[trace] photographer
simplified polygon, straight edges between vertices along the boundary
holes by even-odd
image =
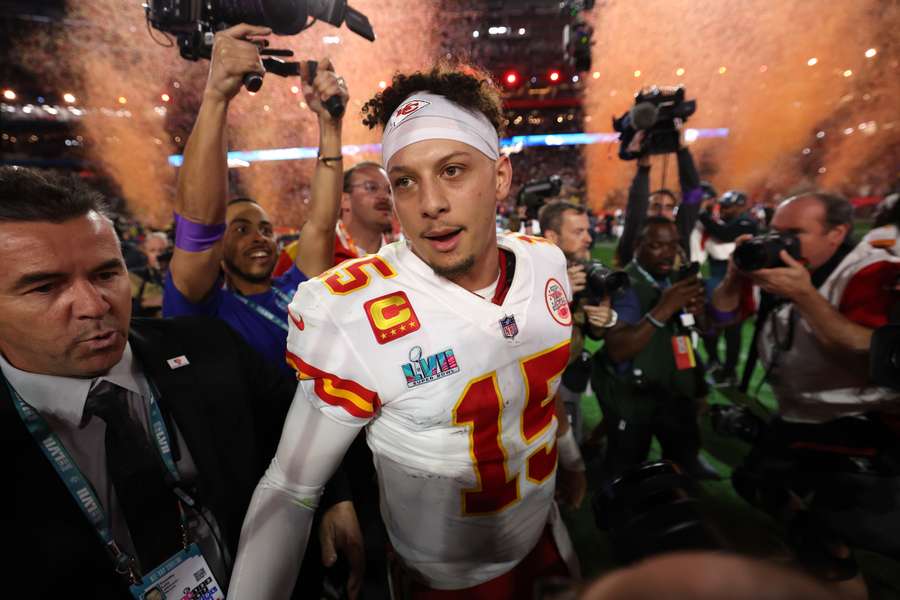
[[[539,212],[539,221],[544,237],[562,250],[567,259],[569,280],[573,295],[573,329],[569,365],[563,374],[560,390],[576,440],[580,443],[582,439],[580,398],[586,387],[590,367],[589,356],[583,357],[585,332],[595,339],[603,338],[608,328],[615,324],[616,316],[610,305],[610,300],[607,296],[594,305],[586,296],[587,278],[585,270],[585,262],[590,260],[591,237],[587,212],[582,206],[560,201],[545,205]]]
[[[651,158],[650,154],[644,154],[638,158],[638,169],[629,189],[623,232],[616,250],[617,261],[620,266],[628,264],[632,260],[637,234],[642,228],[644,219],[648,216],[662,216],[668,218],[676,223],[682,249],[685,254],[689,253],[688,246],[690,235],[695,225],[703,194],[700,179],[690,152],[683,144],[676,153],[678,165],[679,180],[682,197],[680,205],[672,191],[661,189],[650,193],[650,178]],[[644,140],[645,131],[638,131],[629,145],[629,151],[638,152]],[[676,122],[677,127],[681,132],[682,124]]]
[[[704,201],[699,216],[699,221],[704,237],[708,238],[704,246],[708,258],[710,278],[706,281],[709,296],[726,275],[729,256],[733,253],[735,240],[742,235],[756,235],[758,225],[748,212],[748,199],[745,193],[734,190],[728,190],[716,201]],[[704,344],[709,355],[708,374],[713,385],[717,387],[734,387],[738,384],[736,371],[741,345],[742,318],[727,327],[722,332],[725,339],[726,353],[724,364],[719,359],[718,345],[719,335],[717,331],[704,337]],[[714,202],[718,204],[719,210],[718,218],[712,210]]]
[[[747,278],[764,290],[751,352],[758,352],[777,401],[777,412],[741,468],[734,472],[734,486],[747,500],[787,520],[800,559],[821,576],[836,580],[850,580],[858,573],[845,543],[895,556],[900,552],[900,471],[897,453],[897,433],[885,413],[897,413],[900,393],[871,385],[868,379],[868,348],[875,328],[885,325],[899,298],[895,286],[900,269],[900,260],[866,242],[855,246],[849,237],[852,227],[852,206],[844,198],[812,191],[789,198],[777,207],[772,222],[776,237],[739,241],[725,278],[713,294],[714,315],[721,324],[729,323],[738,308],[742,283]]]
[[[631,283],[630,289],[614,298],[612,305],[618,316],[618,323],[607,332],[605,347],[595,354],[592,384],[609,425],[609,442],[604,471],[611,478],[646,459],[653,435],[659,439],[665,457],[678,463],[687,474],[699,478],[713,478],[719,475],[699,460],[700,439],[694,403],[706,394],[702,369],[695,357],[690,333],[684,323],[691,323],[687,313],[699,322],[703,322],[706,304],[702,284],[693,268],[683,275],[674,270],[680,239],[675,223],[664,217],[647,217],[638,237],[634,260],[625,267]]]

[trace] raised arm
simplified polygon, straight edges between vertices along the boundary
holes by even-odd
[[[634,247],[638,233],[645,219],[649,204],[649,190],[650,156],[645,156],[638,159],[638,169],[629,189],[624,221],[623,232],[618,244],[616,254],[620,266],[624,266],[632,260]]]
[[[295,264],[307,277],[315,277],[333,266],[335,228],[339,215],[343,177],[342,146],[342,116],[335,118],[324,108],[323,101],[335,95],[341,97],[345,107],[349,98],[343,79],[335,73],[330,61],[326,59],[320,63],[315,80],[310,84],[304,81],[303,88],[306,101],[311,110],[318,115],[320,136],[319,145],[319,154],[312,183],[311,209],[298,241]]]
[[[242,529],[236,561],[229,588],[228,599],[274,600],[290,598],[294,587],[307,544],[314,515],[322,489],[337,467],[350,444],[359,432],[359,428],[338,423],[315,408],[305,396],[304,386],[298,386],[275,457],[254,492]]]
[[[191,302],[199,302],[208,294],[218,278],[223,249],[221,240],[224,230],[227,189],[227,141],[226,122],[228,106],[231,100],[241,89],[243,76],[248,73],[264,73],[257,44],[262,43],[260,37],[272,33],[268,28],[241,24],[216,33],[209,74],[198,117],[185,149],[184,162],[179,171],[175,209],[179,221],[176,225],[176,245],[170,265],[170,270],[174,286]]]
[[[700,186],[700,179],[691,154],[687,147],[682,146],[677,153],[677,159],[679,175],[679,181],[682,197],[675,219],[677,229],[679,233],[682,247],[690,255],[690,236],[696,224],[704,191]]]

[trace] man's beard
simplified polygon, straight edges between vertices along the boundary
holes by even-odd
[[[256,284],[263,283],[267,283],[271,282],[271,275],[274,270],[275,265],[274,262],[264,275],[254,275],[246,272],[237,267],[234,262],[225,257],[224,261],[227,267],[229,275],[236,276],[248,282]]]
[[[439,276],[443,277],[452,281],[457,278],[469,272],[474,266],[476,261],[474,255],[470,255],[457,264],[445,266],[430,265],[434,273]]]

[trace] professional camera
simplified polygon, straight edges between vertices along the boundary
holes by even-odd
[[[751,444],[755,443],[761,436],[766,426],[765,422],[747,409],[743,407],[723,404],[712,404],[709,408],[709,413],[713,430],[720,435],[728,437],[735,437]]]
[[[611,296],[620,290],[629,287],[630,283],[628,275],[623,271],[616,271],[608,268],[599,261],[593,260],[587,260],[580,262],[584,267],[586,278],[586,286],[583,291],[576,293],[573,297],[573,301],[579,301],[582,297],[586,299],[587,304],[596,305],[603,299]]]
[[[347,5],[346,0],[149,0],[145,7],[148,22],[155,28],[164,32],[174,34],[182,57],[189,60],[207,59],[211,57],[215,32],[240,23],[245,23],[268,27],[277,35],[296,35],[318,20],[324,21],[339,28],[344,22],[350,30],[371,41],[376,37],[367,16]],[[262,61],[267,71],[283,76],[300,75],[299,63],[287,62],[267,57]],[[252,74],[245,77],[245,84],[250,91],[257,91],[263,80],[257,75]],[[293,56],[290,50],[262,49],[260,54],[272,56]]]
[[[767,234],[756,236],[737,246],[733,254],[734,263],[741,271],[753,271],[761,269],[781,267],[785,266],[779,255],[781,250],[786,250],[795,260],[801,260],[801,251],[799,238],[795,234],[788,232],[772,232]]]
[[[703,515],[700,504],[694,493],[695,484],[674,463],[662,461],[644,463],[627,471],[615,480],[601,484],[594,497],[593,508],[596,523],[599,529],[609,531],[610,547],[617,561],[625,565],[661,553],[682,550],[724,550],[727,545],[722,536]]]
[[[613,120],[613,127],[620,135],[620,145],[619,156],[624,160],[632,160],[648,154],[664,154],[677,152],[680,146],[680,135],[675,123],[676,118],[684,122],[696,111],[696,100],[685,100],[685,90],[683,86],[661,88],[654,86],[636,93],[634,106],[620,118]],[[638,152],[629,152],[627,148],[638,131],[646,131]]]
[[[545,179],[531,181],[527,183],[522,187],[517,196],[517,206],[526,206],[526,218],[532,220],[538,218],[538,213],[540,209],[545,203],[548,198],[558,196],[562,187],[562,180],[560,176],[556,175],[552,175]]]

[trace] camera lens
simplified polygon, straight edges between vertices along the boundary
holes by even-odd
[[[733,255],[734,262],[737,267],[744,271],[751,271],[760,269],[766,266],[768,259],[768,252],[764,241],[759,239],[752,239],[742,244],[735,249]]]

